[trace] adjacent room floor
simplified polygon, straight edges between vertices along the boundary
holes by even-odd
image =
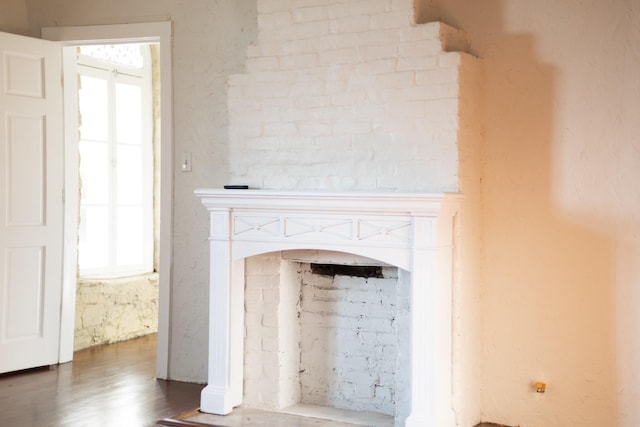
[[[0,426],[27,427],[58,426],[63,427],[98,426],[102,427],[155,426],[158,419],[164,418],[199,405],[200,392],[204,385],[154,379],[156,360],[156,334],[124,342],[90,348],[75,353],[73,362],[50,368],[42,368],[11,374],[0,375]]]

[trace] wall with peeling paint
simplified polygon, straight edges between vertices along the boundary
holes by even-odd
[[[76,309],[74,343],[74,351],[97,345],[122,341],[157,332],[158,324],[158,273],[153,273],[144,275],[116,279],[100,280],[81,279],[76,292]]]

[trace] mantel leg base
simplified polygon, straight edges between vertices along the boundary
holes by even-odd
[[[200,411],[218,415],[225,415],[230,413],[235,405],[232,398],[232,394],[230,390],[225,390],[221,388],[208,385],[202,390],[201,395]]]

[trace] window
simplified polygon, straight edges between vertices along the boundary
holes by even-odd
[[[84,277],[113,277],[150,272],[153,268],[153,180],[151,74],[149,46],[136,44],[88,46],[78,48],[79,108],[80,119],[79,140],[81,189],[79,243],[79,274]]]

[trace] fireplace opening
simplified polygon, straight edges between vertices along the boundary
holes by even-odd
[[[396,318],[398,314],[397,305],[397,268],[379,268],[381,277],[364,277],[353,275],[319,275],[307,264],[301,264],[300,337],[300,364],[301,402],[310,404],[395,415],[396,393],[397,351],[398,344]],[[361,268],[353,266],[340,266],[346,271],[360,272]]]
[[[409,285],[408,280],[399,280],[399,269],[391,266],[360,266],[336,264],[321,264],[293,261],[271,254],[255,256],[246,260],[245,300],[245,369],[243,405],[257,408],[284,411],[291,407],[305,406],[340,409],[379,415],[376,426],[393,425],[393,421],[407,406],[410,374],[406,357],[410,343],[407,329],[410,324]]]

